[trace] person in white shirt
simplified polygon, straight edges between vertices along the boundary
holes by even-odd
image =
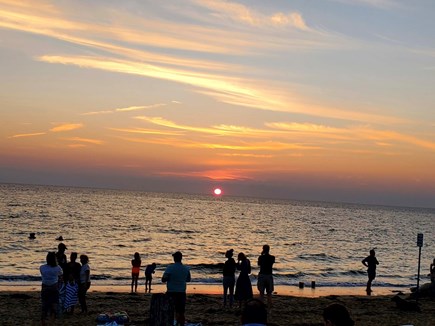
[[[78,295],[79,301],[81,308],[81,312],[83,313],[87,313],[87,309],[86,296],[87,291],[90,287],[91,283],[90,278],[90,274],[89,259],[87,255],[81,255],[80,257],[80,261],[82,265],[81,267],[80,274],[80,281]]]
[[[59,282],[63,274],[62,268],[58,265],[55,252],[48,252],[46,259],[46,264],[40,266],[40,272],[42,280],[41,295],[42,308],[41,315],[41,319],[43,325],[46,319],[49,315],[55,318],[58,312],[59,294]]]

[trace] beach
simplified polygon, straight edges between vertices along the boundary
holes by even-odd
[[[278,294],[273,296],[273,307],[269,314],[268,325],[305,325],[318,326],[323,325],[322,316],[322,309],[329,304],[337,302],[348,307],[357,325],[371,326],[378,325],[412,325],[416,326],[435,325],[435,301],[428,298],[419,298],[421,312],[410,312],[400,311],[391,299],[394,294],[386,294],[369,296],[365,295],[333,294],[328,295],[312,296],[282,295]],[[149,309],[152,294],[143,292],[142,287],[137,294],[130,294],[126,287],[114,289],[114,292],[102,287],[90,289],[87,296],[89,309],[88,315],[80,315],[78,306],[73,315],[64,315],[51,324],[58,325],[97,325],[96,318],[101,313],[114,313],[124,311],[130,316],[130,325],[148,325],[149,319]],[[209,287],[189,288],[186,309],[186,318],[189,323],[208,325],[240,325],[240,312],[238,308],[228,309],[222,308],[222,299],[217,287]],[[16,290],[0,291],[0,319],[2,325],[39,325],[40,310],[39,289]],[[305,289],[299,295],[309,294],[311,290]],[[157,287],[152,293],[162,293],[161,288]],[[346,293],[331,289],[327,289],[331,293]]]

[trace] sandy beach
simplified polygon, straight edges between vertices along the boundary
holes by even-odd
[[[320,296],[309,295],[301,296],[313,292],[307,288],[292,295],[277,294],[273,297],[274,305],[269,315],[269,325],[323,325],[321,316],[323,308],[331,303],[336,302],[346,305],[350,310],[357,325],[371,326],[378,325],[412,325],[416,326],[435,325],[435,301],[425,297],[419,300],[421,312],[410,312],[400,311],[391,300],[394,294],[387,294],[368,296],[364,295],[334,294],[327,295],[326,290],[317,292]],[[130,316],[130,325],[147,325],[149,320],[149,308],[152,294],[141,292],[137,294],[130,294],[127,287],[118,288],[110,292],[108,288],[94,287],[88,294],[89,313],[82,316],[77,308],[74,315],[66,315],[55,321],[52,325],[97,325],[96,318],[101,313],[113,313],[124,311]],[[221,303],[221,297],[218,293],[218,287],[204,287],[191,288],[188,297],[186,312],[187,321],[191,323],[200,323],[204,325],[239,325],[240,313],[238,309],[223,309]],[[5,291],[0,291],[0,320],[2,325],[39,325],[40,308],[39,289],[26,290]],[[339,290],[327,289],[331,293],[344,293]],[[157,286],[154,293],[161,293],[161,288]]]

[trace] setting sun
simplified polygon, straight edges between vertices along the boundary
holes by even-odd
[[[214,188],[214,194],[218,196],[222,194],[222,190],[220,188],[216,188],[215,190]]]

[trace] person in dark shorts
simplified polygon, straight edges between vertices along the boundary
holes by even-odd
[[[185,325],[185,315],[186,293],[186,282],[190,282],[191,278],[190,271],[188,267],[182,264],[182,254],[179,250],[172,255],[175,263],[168,265],[162,277],[162,282],[166,283],[167,287],[167,294],[171,296],[174,302],[175,314],[177,325]]]
[[[225,256],[227,259],[224,264],[223,271],[223,291],[224,289],[223,298],[223,306],[226,307],[227,301],[227,295],[229,291],[229,307],[232,308],[234,300],[235,275],[236,267],[236,263],[233,257],[233,251],[235,250],[231,249],[226,252]]]
[[[261,254],[258,259],[258,266],[260,266],[260,270],[258,276],[257,287],[260,293],[261,300],[264,301],[264,294],[266,291],[267,297],[267,304],[270,309],[272,305],[272,296],[274,289],[274,285],[272,271],[273,265],[275,262],[275,256],[270,255],[270,245],[264,245]]]
[[[147,265],[145,269],[145,292],[149,291],[150,292],[151,292],[152,274],[156,273],[155,272],[156,267],[156,263],[152,263],[152,264]]]
[[[375,279],[376,275],[376,267],[379,263],[376,257],[375,256],[375,250],[373,249],[371,250],[370,251],[370,255],[365,258],[362,260],[362,264],[367,267],[368,277],[367,287],[366,290],[367,294],[369,294],[373,291],[371,289],[372,281]]]

